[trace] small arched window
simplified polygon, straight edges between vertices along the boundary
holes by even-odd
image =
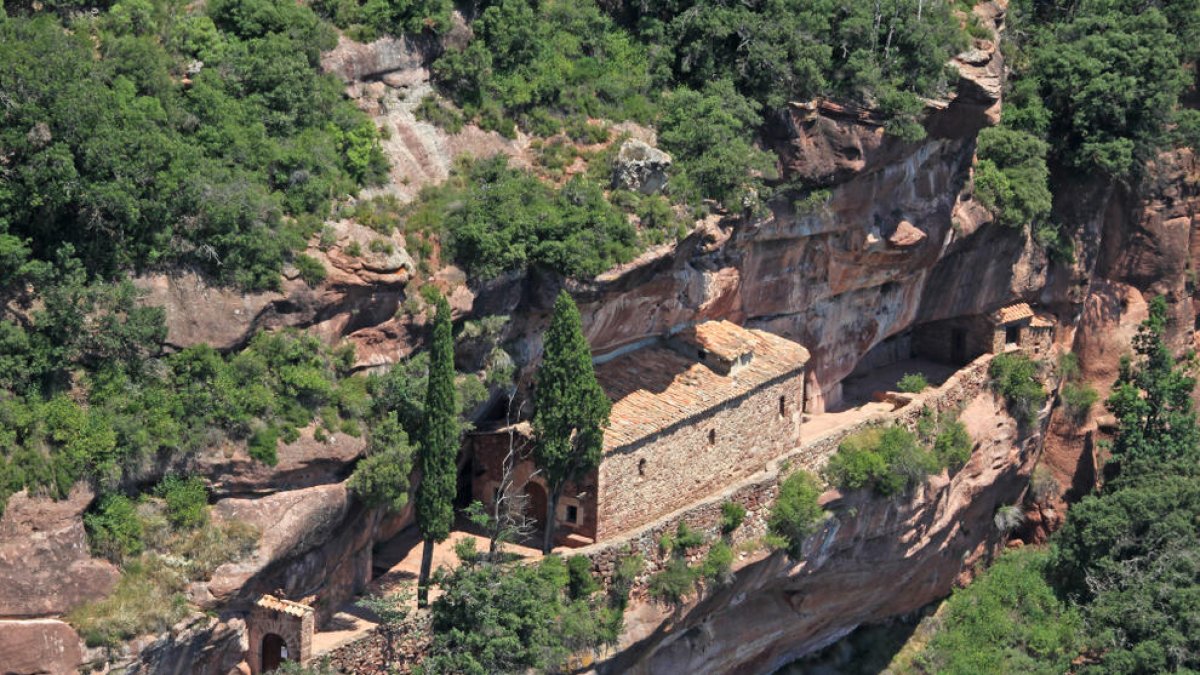
[[[781,395],[778,401],[779,413],[780,417],[786,417],[786,397]]]
[[[708,433],[708,441],[710,445],[714,445],[716,441],[716,434],[715,429],[710,429]]]
[[[647,462],[645,458],[639,459],[637,468],[639,476],[644,476]]]

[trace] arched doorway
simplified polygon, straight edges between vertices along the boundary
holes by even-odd
[[[538,483],[531,481],[525,485],[525,493],[527,496],[527,501],[526,514],[531,520],[536,522],[539,528],[544,528],[547,511],[548,501],[548,497],[545,489]]]
[[[261,672],[265,672],[273,670],[279,667],[282,663],[288,659],[288,654],[286,645],[282,637],[273,633],[268,633],[262,638],[261,655],[262,665]]]

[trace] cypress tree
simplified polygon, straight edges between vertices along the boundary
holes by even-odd
[[[419,455],[422,477],[416,492],[415,511],[416,520],[424,541],[418,585],[418,605],[425,606],[428,602],[428,585],[434,544],[445,540],[449,535],[453,520],[453,502],[456,484],[456,461],[459,448],[459,427],[454,379],[453,347],[449,304],[444,297],[439,296],[436,303],[425,405],[424,436]]]
[[[556,508],[565,484],[579,479],[598,466],[601,459],[604,429],[608,423],[611,404],[597,381],[592,363],[590,348],[583,334],[579,311],[569,294],[563,290],[556,299],[550,325],[545,335],[543,361],[537,373],[533,425],[535,440],[534,455],[549,488],[543,550],[548,553],[553,545]]]

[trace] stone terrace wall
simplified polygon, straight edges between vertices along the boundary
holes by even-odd
[[[605,455],[599,469],[597,539],[602,540],[636,528],[694,502],[697,496],[707,494],[730,482],[752,475],[796,443],[802,394],[802,370],[793,374],[707,412],[702,416],[642,442],[623,447]],[[780,415],[779,399],[784,398],[784,415]]]
[[[713,541],[720,536],[721,506],[726,500],[741,504],[747,511],[745,521],[732,536],[732,545],[758,539],[766,533],[770,508],[776,498],[780,481],[797,468],[817,472],[836,451],[841,441],[849,435],[875,425],[893,423],[914,428],[924,407],[938,412],[957,411],[988,385],[987,367],[993,355],[985,354],[956,373],[938,388],[914,395],[911,402],[899,410],[874,414],[857,422],[802,441],[797,448],[769,463],[765,469],[735,485],[676,511],[628,534],[573,551],[573,554],[586,555],[592,560],[594,571],[606,581],[610,579],[620,559],[631,553],[641,554],[647,563],[635,591],[637,595],[651,574],[661,569],[667,560],[660,551],[659,542],[663,535],[674,532],[681,520]],[[704,557],[707,546],[692,551],[690,558],[694,561]]]

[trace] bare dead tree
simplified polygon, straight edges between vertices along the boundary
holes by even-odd
[[[530,459],[532,448],[526,443],[519,442],[515,423],[519,421],[524,401],[513,411],[516,391],[509,392],[506,410],[506,428],[508,432],[508,448],[502,465],[501,476],[489,516],[490,536],[488,556],[494,558],[501,542],[519,541],[532,535],[537,529],[537,523],[528,513],[529,495],[515,484],[517,466]],[[539,472],[539,468],[529,478],[535,477]]]

